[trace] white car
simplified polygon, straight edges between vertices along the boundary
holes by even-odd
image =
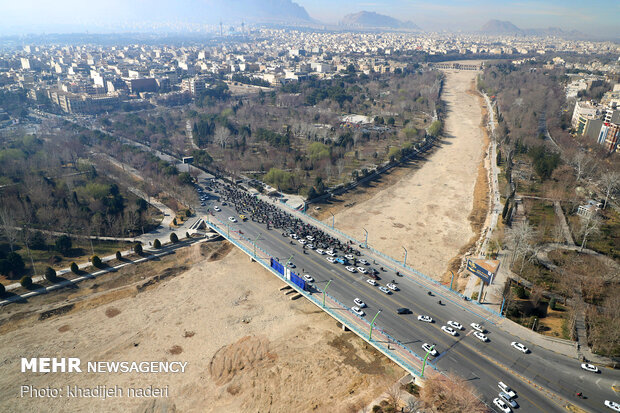
[[[500,398],[508,405],[514,409],[518,408],[518,406],[517,402],[510,397],[510,396],[503,392],[500,392],[499,395]]]
[[[448,326],[442,326],[441,329],[442,330],[448,334],[453,335],[451,336],[456,336],[457,334],[457,332],[452,328]]]
[[[355,273],[356,271],[355,267],[349,266],[344,267],[346,268],[346,270],[352,273]]]
[[[434,345],[431,345],[427,343],[424,343],[422,346],[423,349],[428,353],[434,357],[436,357],[438,354],[437,350],[435,350]]]
[[[500,398],[496,398],[493,400],[493,404],[498,407],[501,411],[505,413],[509,413],[512,411],[510,407],[502,400]]]
[[[330,262],[331,263],[336,263],[336,259],[330,256],[326,257],[326,260]]]
[[[587,371],[598,373],[599,371],[598,367],[595,366],[591,364],[586,363],[582,363],[581,366],[581,368]]]
[[[511,345],[514,348],[526,354],[529,352],[529,349],[524,345],[518,342],[512,342]]]
[[[290,262],[289,263],[288,261],[287,266],[291,268],[296,268],[296,265],[294,263]]]
[[[455,321],[448,321],[447,324],[457,330],[463,330],[463,326],[459,323]]]
[[[237,222],[236,218],[232,217],[228,217],[228,219],[229,221],[234,223]]]
[[[298,242],[299,243],[302,245],[304,245],[308,242],[307,241],[303,239],[299,239]]]
[[[367,279],[366,282],[373,286],[376,286],[377,284],[375,280],[371,279]]]
[[[470,326],[475,330],[481,332],[479,333],[484,333],[485,331],[483,327],[479,324],[475,323],[471,323]]]
[[[417,319],[424,322],[431,323],[433,322],[433,320],[430,316],[424,315],[419,315]]]
[[[326,252],[321,249],[317,249],[314,251],[320,255],[324,255],[325,253]]]
[[[206,205],[205,202],[201,202],[200,204],[201,206],[205,206]]]
[[[308,274],[304,274],[303,277],[304,280],[308,282],[314,282],[314,281],[313,277]]]
[[[362,273],[365,274],[367,273],[367,270],[365,268],[361,267],[357,267],[357,270]]]
[[[385,293],[386,294],[391,294],[391,291],[385,287],[381,286],[380,285],[379,290]]]
[[[474,336],[480,340],[484,342],[488,341],[488,338],[484,334],[477,331],[473,333]]]
[[[364,259],[359,259],[358,262],[363,265],[369,265],[368,261],[367,261]]]
[[[315,238],[312,236],[308,235],[307,237],[306,235],[306,239],[309,241],[314,241]]]
[[[516,393],[507,385],[504,383],[500,381],[499,383],[498,381],[498,388],[503,392],[508,395],[508,397],[512,399],[512,398],[516,397]]]
[[[398,287],[395,284],[391,283],[387,283],[386,286],[393,291],[398,291]]]
[[[330,249],[328,250],[326,250],[326,254],[327,254],[333,257],[334,256],[336,256],[336,252],[335,254],[334,250]]]
[[[366,305],[361,299],[357,298],[356,298],[353,300],[357,307],[362,308],[366,307]]]
[[[605,400],[604,404],[609,408],[617,412],[620,412],[620,405],[619,403],[607,400]]]
[[[295,233],[291,233],[290,236],[290,237],[294,239],[298,239],[299,238]]]
[[[345,259],[346,258],[349,260],[354,260],[354,256],[352,254],[349,254],[345,255]]]
[[[217,212],[220,212],[221,210],[222,209],[218,206],[214,206],[214,210]]]
[[[351,310],[360,317],[365,315],[364,311],[362,311],[358,306],[355,306],[351,307]]]
[[[309,249],[313,249],[315,248],[313,244],[306,244],[305,247]]]

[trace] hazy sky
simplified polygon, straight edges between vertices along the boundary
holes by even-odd
[[[553,26],[568,30],[575,29],[588,34],[620,38],[620,0],[399,0],[296,0],[297,3],[305,7],[312,18],[329,23],[335,23],[346,14],[365,10],[374,11],[404,20],[410,20],[425,30],[477,30],[489,19],[509,20],[520,28],[537,28]],[[247,10],[247,3],[276,3],[282,0],[105,0],[101,1],[81,0],[0,0],[0,34],[27,32],[35,33],[50,32],[84,31],[89,26],[95,32],[106,26],[118,26],[120,22],[126,27],[135,27],[135,31],[144,31],[148,26],[142,27],[141,23],[154,21],[174,23],[195,20],[200,16],[200,23],[210,17],[220,20],[218,16],[227,13],[213,4],[238,4],[244,2],[243,10]]]

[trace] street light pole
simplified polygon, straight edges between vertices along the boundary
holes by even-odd
[[[254,252],[254,256],[256,259],[256,242],[259,238],[260,236],[260,232],[254,240],[253,239]]]
[[[323,307],[325,307],[326,291],[330,284],[331,284],[332,280],[329,280],[329,281],[325,287],[323,291]]]
[[[330,211],[329,211],[332,216],[332,229],[334,229],[334,222],[335,218],[334,214]]]
[[[401,247],[404,249],[405,253],[403,266],[406,266],[407,254],[407,249],[403,246]]]
[[[365,228],[361,228],[364,230],[365,234],[365,242],[364,244],[366,249],[368,247],[367,242],[368,236],[368,232]]]
[[[291,260],[294,256],[294,254],[292,254],[286,262],[285,265],[285,267],[288,267],[288,265]]]
[[[372,339],[372,333],[375,321],[377,317],[380,313],[382,311],[380,308],[372,320],[370,324],[369,341]]]
[[[421,376],[419,377],[423,378],[424,376],[425,364],[426,366],[427,359],[429,356],[432,350],[434,349],[435,345],[432,345],[429,352],[428,350],[424,358],[421,372]]]

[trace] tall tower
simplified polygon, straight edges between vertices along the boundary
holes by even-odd
[[[222,22],[220,18],[220,37],[223,36]]]
[[[241,28],[242,36],[245,36],[245,32],[244,29],[245,25],[243,19],[242,21]]]

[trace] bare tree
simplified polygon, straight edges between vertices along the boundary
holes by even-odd
[[[395,383],[394,385],[390,386],[386,389],[387,399],[388,405],[392,407],[395,412],[402,398],[402,391],[399,383]]]
[[[222,148],[224,148],[228,142],[230,138],[230,131],[225,127],[218,127],[215,132],[214,137],[215,142],[219,144]]]
[[[531,251],[531,247],[534,242],[535,236],[535,230],[526,222],[518,222],[510,228],[506,230],[506,243],[509,249],[512,250],[511,262],[514,262],[515,257],[524,257]]]
[[[579,252],[583,250],[586,244],[587,238],[598,233],[599,233],[602,221],[597,215],[593,214],[589,214],[585,217],[582,217],[581,221],[581,225],[579,231],[579,235],[582,236],[582,241]]]
[[[603,207],[605,210],[608,200],[608,198],[614,194],[618,189],[620,185],[619,178],[620,180],[620,176],[617,172],[613,171],[602,174],[600,178],[599,183],[602,187],[605,194],[605,201]]]
[[[336,163],[337,168],[339,176],[341,176],[344,170],[345,164],[345,162],[343,158],[339,158]]]
[[[14,245],[17,239],[19,230],[16,225],[16,219],[13,212],[14,211],[4,205],[0,210],[0,224],[9,244],[12,253],[14,250]]]
[[[592,159],[586,155],[584,151],[577,151],[571,160],[571,162],[576,172],[576,180],[580,181],[582,177],[586,176],[590,171],[592,164]]]

